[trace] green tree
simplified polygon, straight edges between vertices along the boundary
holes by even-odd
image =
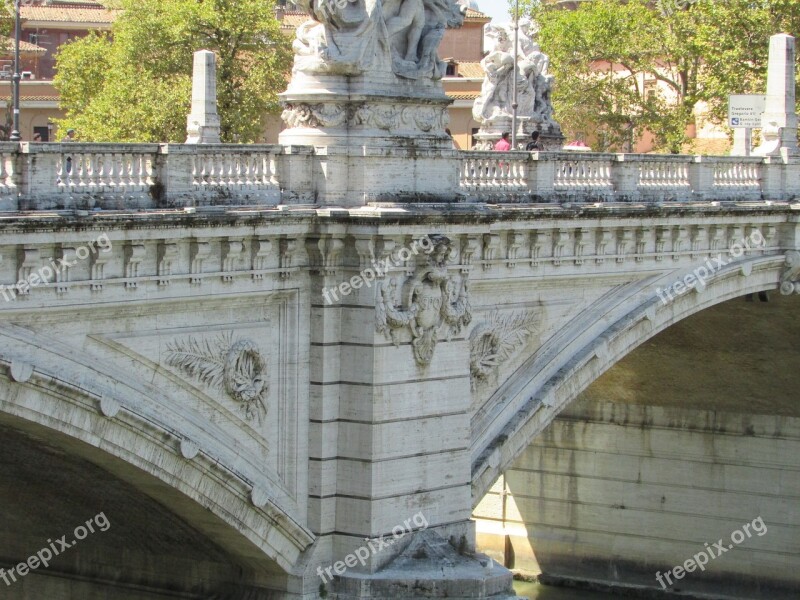
[[[223,142],[253,142],[260,138],[265,116],[278,110],[277,92],[284,89],[291,62],[290,43],[282,33],[274,14],[274,0],[112,0],[106,6],[121,10],[110,34],[96,33],[64,45],[58,54],[55,84],[61,95],[61,107],[67,116],[59,122],[61,128],[75,128],[80,140],[126,142],[182,142],[186,135],[186,118],[191,106],[191,81],[193,54],[198,49],[208,49],[217,53],[217,90]]]
[[[532,0],[522,0],[527,14],[531,14],[541,25],[540,44],[551,59],[551,70],[556,79],[553,97],[557,117],[567,131],[597,131],[599,149],[624,149],[646,132],[651,132],[660,150],[679,152],[687,142],[686,127],[694,122],[695,110],[701,102],[714,122],[725,122],[728,95],[734,93],[763,93],[765,88],[769,36],[782,31],[796,33],[800,24],[800,0],[592,0],[572,12]]]

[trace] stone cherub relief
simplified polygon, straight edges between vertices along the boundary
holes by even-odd
[[[538,29],[530,19],[522,19],[519,24],[518,63],[514,62],[513,25],[487,25],[485,34],[490,43],[487,56],[481,61],[486,75],[481,92],[473,107],[473,116],[481,124],[500,118],[511,118],[513,113],[513,90],[515,78],[517,86],[518,115],[532,120],[545,126],[558,127],[553,118],[553,110],[550,96],[553,82],[553,76],[548,74],[549,58],[541,50],[536,40]]]
[[[397,76],[409,79],[440,79],[445,71],[445,64],[438,58],[437,50],[446,28],[460,27],[463,23],[463,14],[466,9],[453,0],[300,0],[298,6],[313,18],[299,27],[293,47],[295,52],[294,71],[311,75],[330,74],[353,76],[371,72],[392,72]]]
[[[376,306],[376,328],[378,332],[386,334],[395,344],[399,344],[399,332],[407,328],[411,334],[414,356],[419,366],[426,366],[431,363],[440,332],[444,328],[448,338],[459,333],[471,320],[471,311],[468,296],[468,285],[466,277],[460,278],[449,272],[448,263],[452,256],[451,241],[445,236],[431,235],[430,239],[434,245],[434,249],[427,258],[427,262],[417,266],[413,275],[402,285],[400,306],[396,305],[398,286],[396,278],[391,278],[382,285]]]

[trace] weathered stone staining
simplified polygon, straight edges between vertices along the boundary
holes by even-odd
[[[206,50],[200,50],[194,54],[192,93],[192,108],[187,120],[187,144],[207,144],[220,143],[221,137],[220,119],[217,110],[216,56],[213,52]]]
[[[487,55],[481,62],[485,72],[485,77],[480,95],[473,106],[473,118],[481,124],[481,129],[476,137],[480,140],[476,149],[491,149],[493,143],[499,139],[501,134],[512,129],[515,81],[517,93],[518,136],[520,140],[538,130],[541,134],[541,140],[548,148],[559,147],[564,143],[560,125],[554,120],[551,96],[554,77],[548,73],[549,57],[542,52],[536,40],[538,33],[538,26],[529,19],[521,19],[519,23],[519,40],[515,65],[514,45],[515,33],[513,24],[486,26],[485,35],[490,44]]]
[[[762,145],[755,149],[754,154],[765,156],[796,156],[800,153],[797,143],[798,125],[795,100],[795,79],[796,39],[788,34],[778,34],[770,37],[767,89],[766,110],[762,117]]]

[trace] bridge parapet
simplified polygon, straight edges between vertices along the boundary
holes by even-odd
[[[373,194],[366,183],[359,188],[357,156],[349,156],[346,182],[329,180],[346,172],[331,168],[329,149],[306,146],[210,144],[206,145],[159,144],[64,144],[0,143],[0,211],[78,209],[138,210],[200,206],[267,206],[307,204],[358,206],[374,201],[400,202],[404,200],[425,201],[425,195],[409,196],[401,191],[415,187],[400,179],[421,176],[415,168],[386,170],[384,179],[396,181],[397,193]],[[660,202],[790,200],[800,195],[800,160],[795,158],[617,154],[561,152],[486,152],[438,150],[441,165],[452,167],[455,184],[447,201],[455,203],[527,203]]]
[[[549,202],[640,201],[653,202],[719,200],[772,200],[789,199],[800,193],[799,163],[772,158],[752,157],[580,153],[570,152],[505,152],[461,152],[460,188],[467,200],[474,202]]]
[[[280,204],[311,201],[312,149],[271,145],[210,145],[69,143],[57,144],[0,144],[0,210],[107,209],[151,209],[190,206],[226,205],[231,206],[251,205],[272,206]]]

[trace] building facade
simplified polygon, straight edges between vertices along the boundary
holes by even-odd
[[[64,116],[59,107],[59,95],[53,84],[57,51],[63,45],[75,39],[85,36],[91,31],[109,31],[117,12],[108,10],[98,2],[85,0],[67,2],[62,0],[31,0],[21,7],[21,17],[22,29],[21,44],[20,128],[23,140],[33,140],[37,133],[41,141],[57,141],[59,137],[55,121]],[[6,136],[11,117],[12,80],[13,70],[13,39],[6,37],[0,56],[0,124]]]

